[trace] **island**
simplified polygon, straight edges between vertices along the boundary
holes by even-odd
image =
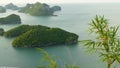
[[[5,13],[6,11],[6,9],[4,7],[0,6],[0,13]]]
[[[61,11],[61,7],[59,6],[54,6],[50,8],[52,9],[50,10],[55,11]]]
[[[10,3],[6,5],[5,6],[6,9],[17,10],[20,8],[12,3]]]
[[[0,18],[0,24],[21,24],[21,20],[20,16],[15,14],[12,14],[6,17]]]
[[[8,38],[13,38],[11,37],[15,38],[12,43],[13,46],[16,47],[39,47],[50,46],[55,45],[66,44],[68,45],[72,44],[76,44],[78,41],[78,35],[75,34],[64,30],[59,28],[51,28],[46,26],[38,25],[23,25],[19,26],[10,30],[6,31],[4,34],[4,36]]]
[[[2,28],[0,28],[0,36],[3,36],[4,32],[4,29]]]
[[[24,13],[31,14],[29,15],[36,16],[53,16],[55,11],[61,10],[61,7],[57,6],[55,6],[51,8],[48,4],[37,2],[34,4],[28,4],[24,7],[22,7],[19,11],[19,12]]]

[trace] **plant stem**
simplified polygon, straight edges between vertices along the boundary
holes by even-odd
[[[111,64],[108,63],[108,64],[107,68],[111,68]]]

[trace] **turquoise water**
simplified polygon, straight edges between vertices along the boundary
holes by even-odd
[[[14,11],[8,10],[7,13],[0,14],[0,17],[4,17],[10,14],[14,13],[20,15],[20,16],[22,20],[22,24],[39,25],[37,24],[53,27],[59,27],[68,31],[71,32],[75,33],[79,35],[79,40],[81,40],[91,38],[95,36],[89,36],[87,31],[88,27],[88,24],[90,21],[96,14],[101,15],[105,15],[106,19],[107,17],[110,22],[110,25],[119,25],[120,19],[120,3],[96,3],[98,4],[90,3],[86,3],[81,4],[58,4],[62,7],[62,11],[54,13],[58,15],[59,16],[53,16],[45,17],[47,16],[41,17],[43,16],[39,17],[31,16],[27,14],[19,13],[16,12],[18,11]],[[2,37],[0,37],[0,67],[3,66],[11,67],[26,68],[35,68],[38,66],[43,64],[45,63],[40,64],[40,59],[44,56],[35,48],[13,48],[11,44],[13,39],[9,39]],[[57,61],[60,65],[66,64],[75,64],[79,66],[81,67],[79,68],[106,68],[106,63],[101,62],[100,59],[97,54],[89,54],[84,51],[86,51],[82,44],[78,44],[77,45],[69,46],[62,45],[49,47],[43,47],[43,49],[44,49],[50,53]],[[6,31],[20,25],[0,25],[0,27],[4,28]]]

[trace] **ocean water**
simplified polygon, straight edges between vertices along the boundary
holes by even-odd
[[[56,4],[59,5],[62,7],[62,11],[56,12],[55,14],[59,15],[57,16],[41,16],[37,17],[35,16],[31,16],[27,14],[21,13],[16,12],[18,11],[7,10],[7,12],[5,13],[0,13],[0,17],[4,17],[10,14],[16,14],[20,15],[22,22],[22,24],[37,25],[43,25],[51,27],[58,27],[68,31],[71,32],[75,33],[79,35],[79,40],[90,39],[88,38],[92,38],[95,36],[90,36],[87,30],[88,30],[88,24],[92,18],[93,19],[95,16],[96,15],[104,15],[109,21],[111,26],[116,26],[120,25],[120,3],[81,3],[77,4]],[[35,48],[16,48],[12,47],[11,42],[12,44],[13,39],[9,39],[0,36],[0,67],[5,67],[3,66],[9,67],[28,68],[35,68],[40,65],[44,65],[46,62],[41,63],[40,61],[43,57],[42,53]],[[106,68],[106,63],[101,61],[100,62],[100,58],[98,54],[92,54],[87,53],[85,48],[83,45],[79,44],[75,45],[69,46],[62,45],[49,47],[41,47],[45,50],[52,56],[53,56],[62,67],[64,63],[65,64],[75,64],[79,66],[81,68]],[[5,29],[5,31],[20,25],[0,25],[0,27]],[[117,66],[118,68],[120,67],[118,63]]]

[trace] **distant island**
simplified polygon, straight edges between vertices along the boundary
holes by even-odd
[[[53,12],[56,11],[61,11],[61,7],[59,6],[54,6],[50,8]]]
[[[20,8],[12,3],[10,3],[6,5],[5,6],[6,9],[17,10]]]
[[[0,24],[21,24],[21,20],[20,16],[15,14],[12,14],[6,17],[0,18]]]
[[[0,6],[0,13],[5,13],[6,11],[6,9],[4,7]]]
[[[34,47],[49,46],[63,44],[76,44],[78,40],[78,35],[77,35],[73,33],[68,32],[59,28],[51,28],[46,26],[36,25],[23,25],[19,26],[10,30],[6,31],[4,34],[5,37],[9,38],[16,37],[13,41],[12,44],[14,47]]]
[[[24,13],[25,13],[35,16],[50,16],[54,15],[55,10],[56,11],[60,11],[61,9],[61,7],[59,6],[54,6],[50,8],[51,7],[47,4],[38,2],[34,4],[28,4],[24,7],[22,7],[19,11],[19,12]]]

